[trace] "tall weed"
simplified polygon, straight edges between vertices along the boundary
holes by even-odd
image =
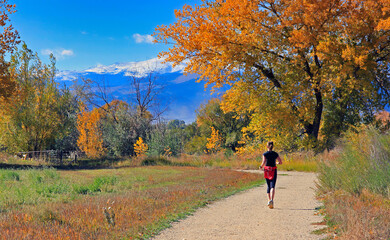
[[[360,133],[349,132],[344,138],[343,149],[338,158],[331,160],[324,159],[319,167],[319,187],[320,191],[325,192],[341,189],[352,194],[360,194],[363,189],[367,189],[374,193],[383,195],[385,197],[390,197],[390,134],[381,134],[376,130],[372,128],[368,128]]]

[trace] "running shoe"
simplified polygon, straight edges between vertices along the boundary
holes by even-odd
[[[274,208],[273,204],[273,200],[269,201],[268,205],[270,209],[273,209]]]

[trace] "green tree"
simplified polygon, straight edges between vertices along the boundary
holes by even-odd
[[[196,122],[193,122],[193,123],[186,125],[185,130],[184,128],[185,140],[184,151],[189,154],[204,154],[207,150],[206,146],[207,142],[207,137],[205,133],[206,128],[200,128]]]
[[[149,133],[151,126],[149,118],[145,118],[139,115],[135,108],[122,101],[114,100],[109,104],[102,107],[111,109],[105,111],[106,113],[101,122],[103,130],[103,138],[105,147],[110,155],[117,156],[130,156],[135,154],[134,149],[134,145],[139,138],[146,139],[148,133]]]
[[[160,123],[154,125],[150,133],[150,136],[147,142],[148,146],[149,146],[148,155],[155,156],[166,155],[169,151],[169,155],[176,156],[182,153],[184,148],[185,140],[185,134],[184,130],[180,127],[173,127],[166,123]],[[171,128],[167,127],[171,126]]]
[[[240,146],[239,142],[242,137],[242,130],[247,127],[250,121],[250,114],[244,114],[240,115],[232,111],[225,113],[221,108],[221,100],[216,98],[210,100],[205,104],[201,105],[197,111],[197,122],[198,126],[202,129],[202,134],[208,137],[212,135],[211,129],[215,129],[220,135],[222,143],[221,147],[230,149],[236,152],[236,148]]]
[[[59,109],[58,113],[62,123],[60,128],[58,129],[59,133],[56,138],[53,146],[50,148],[63,151],[73,151],[77,150],[77,140],[78,136],[77,125],[77,116],[79,112],[79,102],[69,88],[63,86],[59,89],[61,97],[58,100]]]
[[[11,56],[11,61],[10,70],[15,78],[17,94],[13,95],[11,101],[2,104],[1,125],[1,142],[10,152],[21,151],[34,151],[45,150],[54,145],[57,138],[66,133],[64,129],[66,125],[67,117],[63,114],[66,108],[68,95],[61,94],[61,91],[57,88],[57,84],[54,80],[56,70],[55,67],[55,59],[51,56],[51,62],[47,65],[42,63],[37,54],[28,49],[26,44],[23,44],[22,48]]]

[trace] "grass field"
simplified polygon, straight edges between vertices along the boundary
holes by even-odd
[[[5,170],[0,170],[0,239],[144,239],[149,237],[168,226],[171,222],[184,217],[192,212],[198,207],[203,206],[211,201],[260,184],[262,179],[258,175],[228,170],[187,167],[170,167],[157,166],[147,167],[89,170],[70,170],[62,171],[53,169]]]

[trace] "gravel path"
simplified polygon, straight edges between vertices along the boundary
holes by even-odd
[[[321,236],[310,234],[314,230],[325,226],[321,226],[311,225],[322,221],[322,217],[314,215],[316,207],[320,206],[319,202],[314,199],[314,192],[316,175],[313,173],[289,172],[280,172],[279,170],[278,175],[274,204],[274,209],[267,208],[266,184],[232,196],[222,200],[218,201],[196,211],[193,215],[177,223],[173,223],[171,228],[165,230],[153,239],[160,240],[207,240],[217,239],[230,240],[238,239],[243,240],[263,239],[268,240],[275,239],[279,240],[288,239],[321,239]]]

